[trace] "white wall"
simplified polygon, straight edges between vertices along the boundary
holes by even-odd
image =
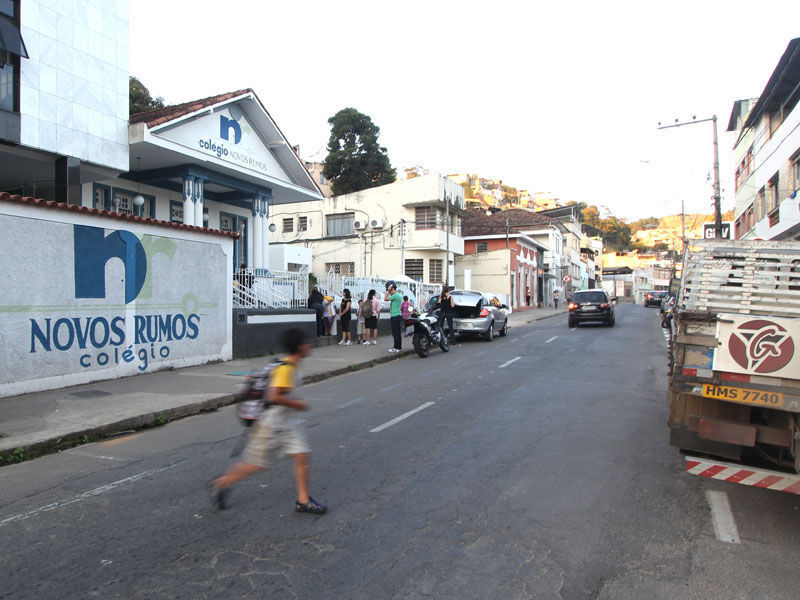
[[[128,171],[129,63],[129,0],[116,0],[77,2],[62,0],[24,0],[21,4],[21,30],[30,58],[21,60],[20,85],[21,145],[76,158],[115,169]]]
[[[0,305],[13,308],[0,313],[3,343],[0,347],[0,397],[60,387],[231,358],[232,271],[232,238],[75,212],[0,201],[0,228],[7,233],[0,238],[0,252],[6,259],[0,263],[0,279],[20,283],[0,287]],[[132,246],[134,259],[126,263],[119,257]]]

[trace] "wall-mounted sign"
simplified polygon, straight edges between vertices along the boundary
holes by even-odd
[[[156,131],[154,135],[200,152],[211,159],[227,163],[284,181],[291,182],[290,178],[241,110],[232,111],[227,108],[214,113],[203,115],[162,132]]]
[[[712,222],[707,222],[703,224],[703,239],[712,239],[716,238],[715,224]],[[722,235],[721,236],[722,239],[730,239],[731,222],[723,222],[721,230]]]

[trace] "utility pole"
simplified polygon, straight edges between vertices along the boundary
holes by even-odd
[[[401,218],[399,227],[400,231],[399,237],[400,245],[400,274],[404,274],[404,238],[405,220]]]
[[[721,194],[719,176],[718,141],[717,126],[717,115],[713,115],[712,117],[698,120],[693,116],[691,121],[683,122],[679,122],[677,118],[674,124],[662,126],[659,121],[658,128],[659,130],[710,121],[713,123],[713,143],[714,159],[713,168],[714,180],[713,195],[715,215],[715,235],[717,239],[722,239]]]
[[[445,191],[443,195],[446,205],[445,224],[446,246],[445,269],[446,270],[445,277],[445,285],[449,288],[449,249],[450,227],[450,210],[449,212],[450,202]]]

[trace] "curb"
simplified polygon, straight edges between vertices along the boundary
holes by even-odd
[[[235,394],[226,394],[197,402],[127,418],[60,436],[12,447],[0,448],[0,467],[18,463],[122,434],[163,426],[170,422],[207,412],[212,412],[234,403]],[[398,359],[413,353],[412,349],[393,354],[350,365],[346,367],[306,376],[301,380],[301,384],[314,384],[341,375],[366,369]]]

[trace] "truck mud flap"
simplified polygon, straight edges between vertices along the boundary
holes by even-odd
[[[718,480],[772,490],[795,494],[800,494],[800,475],[790,474],[760,468],[748,467],[741,465],[728,463],[721,461],[691,456],[685,456],[685,468],[687,473]]]

